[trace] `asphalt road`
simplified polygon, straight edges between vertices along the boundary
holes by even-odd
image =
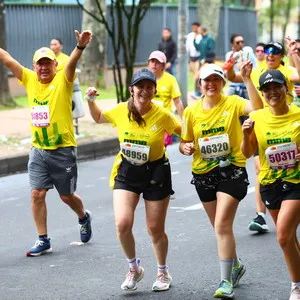
[[[173,278],[173,285],[169,291],[158,293],[151,292],[151,287],[156,275],[156,262],[152,251],[150,239],[146,231],[144,204],[141,199],[136,211],[134,231],[136,238],[137,253],[145,270],[145,276],[138,286],[138,290],[134,292],[124,292],[119,288],[129,268],[116,238],[112,205],[112,192],[108,186],[108,179],[114,157],[79,164],[78,192],[84,200],[85,206],[93,213],[93,238],[90,243],[82,246],[70,246],[71,241],[80,241],[76,215],[62,203],[54,190],[49,191],[47,199],[48,207],[48,229],[54,253],[34,258],[25,257],[25,252],[35,243],[36,233],[30,211],[30,192],[27,173],[0,178],[0,300],[25,299],[134,299],[160,299],[167,298],[171,300],[200,300],[213,299],[212,295],[219,281],[219,264],[214,233],[199,201],[193,186],[189,183],[191,178],[190,166],[192,158],[183,156],[178,151],[178,144],[168,148],[172,169],[175,197],[171,200],[167,220],[167,231],[169,238],[169,248],[168,265]],[[271,232],[262,235],[251,233],[246,226],[255,214],[253,160],[248,161],[248,171],[251,182],[247,196],[240,204],[235,222],[235,230],[238,254],[248,269],[235,292],[235,299],[246,300],[283,300],[289,298],[290,280],[281,251],[276,241],[275,229],[270,216],[266,218]]]

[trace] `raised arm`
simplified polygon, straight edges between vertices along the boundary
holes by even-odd
[[[253,63],[249,60],[247,61],[242,63],[241,66],[241,75],[244,83],[245,83],[250,101],[246,104],[245,109],[245,113],[248,114],[252,111],[255,110],[263,108],[263,102],[259,94],[250,77],[252,71],[252,67]]]
[[[86,91],[85,99],[88,100],[88,104],[90,113],[92,117],[96,123],[108,123],[107,119],[104,117],[100,109],[95,102],[96,97],[99,95],[97,91],[94,87],[89,87]]]
[[[92,39],[92,32],[88,30],[81,33],[79,33],[76,29],[75,32],[77,43],[76,47],[74,49],[71,54],[69,59],[66,64],[65,69],[66,74],[69,81],[73,81],[74,76],[77,63],[80,58],[85,47],[89,44]]]
[[[10,69],[17,79],[22,80],[22,70],[23,66],[16,60],[6,51],[4,49],[0,48],[0,60],[6,67]]]
[[[246,120],[245,120],[242,126],[243,137],[241,145],[241,150],[243,154],[246,158],[250,158],[254,153],[257,148],[257,141],[256,136],[254,130],[254,121],[249,118]]]
[[[295,83],[300,83],[300,58],[296,49],[297,45],[296,41],[290,38],[291,37],[286,37],[285,39],[290,57],[290,58],[293,62],[293,66],[297,69],[291,75],[291,81]]]

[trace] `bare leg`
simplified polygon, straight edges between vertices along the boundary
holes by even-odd
[[[134,213],[137,205],[139,201],[139,195],[129,191],[121,190],[114,190],[113,195],[113,199],[115,218],[115,222],[117,234],[119,240],[127,258],[131,259],[136,257],[135,242],[132,230],[134,219]]]
[[[47,208],[45,199],[46,197],[46,189],[42,189],[38,190],[32,190],[31,195],[32,212],[35,223],[37,229],[38,235],[47,235]]]
[[[153,249],[159,265],[165,265],[168,251],[168,240],[167,236],[165,232],[165,222],[169,200],[169,196],[163,200],[155,201],[145,201],[146,215],[146,219],[148,232],[151,238],[152,242]]]
[[[60,195],[60,197],[64,203],[65,203],[78,215],[79,219],[83,219],[85,216],[85,212],[82,201],[79,195],[75,194],[65,195]]]

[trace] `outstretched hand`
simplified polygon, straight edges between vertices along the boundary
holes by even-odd
[[[297,53],[297,42],[289,36],[288,36],[284,38],[284,40],[288,49],[289,54],[296,53]]]
[[[245,61],[244,60],[241,64],[240,69],[240,73],[243,79],[247,78],[251,78],[250,77],[253,67],[253,63],[249,60]]]
[[[74,31],[75,33],[78,46],[83,47],[87,46],[91,41],[92,39],[92,32],[88,30],[84,31],[83,30],[80,34],[77,30]]]

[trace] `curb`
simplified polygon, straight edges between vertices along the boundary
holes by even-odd
[[[89,142],[82,143],[77,146],[77,161],[80,162],[84,161],[97,159],[117,154],[120,148],[118,138],[107,138],[109,139],[96,140]],[[27,165],[29,157],[29,154],[24,154],[22,155],[18,155],[4,158],[0,160],[0,176],[4,176],[18,173],[27,171]]]

